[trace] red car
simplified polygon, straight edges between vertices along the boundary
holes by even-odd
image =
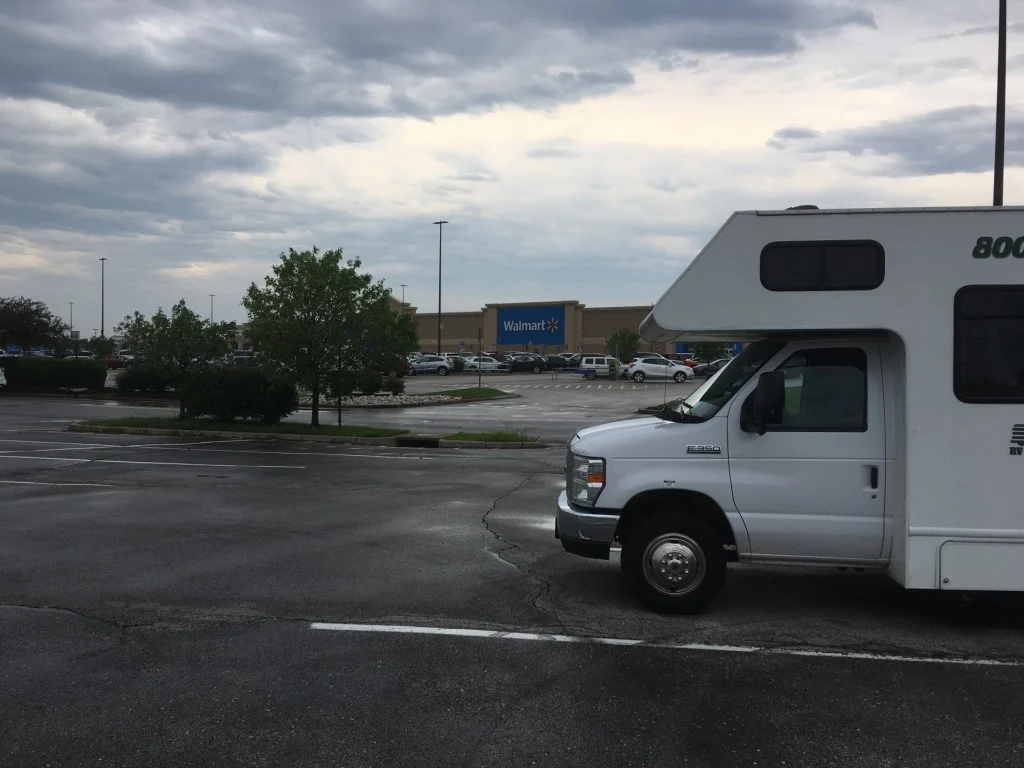
[[[100,360],[105,364],[108,369],[118,369],[126,367],[127,360],[125,357],[115,354],[110,354]]]

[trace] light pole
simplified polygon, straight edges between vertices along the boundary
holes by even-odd
[[[100,257],[101,266],[101,322],[100,333],[102,337],[105,337],[105,262],[108,257]]]
[[[74,302],[69,302],[69,332],[71,340],[74,340],[73,311]],[[78,343],[79,342],[75,341],[75,354],[78,355]],[[64,355],[64,350],[62,350],[60,355]]]
[[[432,223],[439,226],[439,260],[438,283],[438,303],[437,326],[437,355],[441,354],[442,325],[441,318],[442,277],[442,241],[443,225],[450,222],[443,220]]]
[[[400,286],[402,290],[401,308],[403,316],[405,313],[405,289],[407,286],[407,284],[401,284]]]
[[[1005,107],[1006,73],[1007,21],[1007,0],[1000,0],[999,5],[998,34],[997,91],[996,114],[995,153],[994,173],[993,206],[1003,206],[1003,199],[1004,154],[1005,138]]]
[[[210,320],[211,327],[213,323],[214,303],[215,294],[209,294],[210,300]]]

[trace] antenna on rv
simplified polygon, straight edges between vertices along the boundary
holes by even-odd
[[[993,205],[997,207],[1003,205],[1004,149],[1005,143],[1005,112],[1006,66],[1007,7],[1006,0],[999,0],[998,39],[997,86],[995,143]]]

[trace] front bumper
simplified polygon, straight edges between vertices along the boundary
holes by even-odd
[[[558,496],[555,535],[561,542],[564,549],[570,553],[585,557],[599,559],[609,559],[609,553],[619,518],[617,514],[581,512],[575,509],[568,503],[567,494],[564,490]]]

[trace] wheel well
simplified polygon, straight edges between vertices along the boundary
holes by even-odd
[[[665,510],[686,512],[700,519],[718,533],[727,548],[727,559],[731,561],[737,560],[736,540],[731,526],[720,506],[709,496],[695,491],[670,489],[662,489],[643,492],[632,498],[623,509],[615,534],[615,540],[623,541],[640,520],[652,513]]]

